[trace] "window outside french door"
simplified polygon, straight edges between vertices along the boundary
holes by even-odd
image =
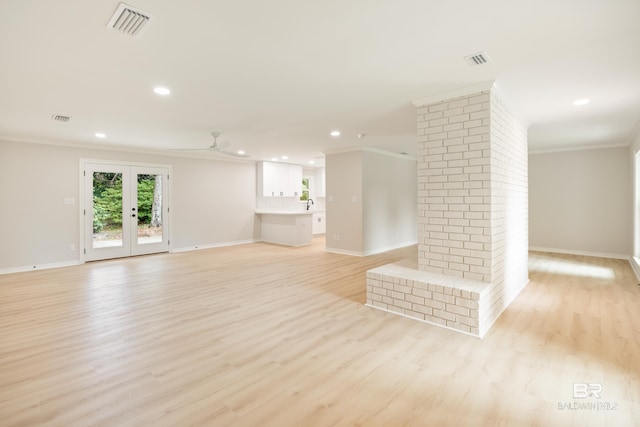
[[[165,167],[140,166],[121,164],[95,163],[87,162],[83,164],[84,198],[84,259],[89,261],[169,251],[168,216],[169,211],[168,188],[169,170]]]

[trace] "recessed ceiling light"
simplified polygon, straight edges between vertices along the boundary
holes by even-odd
[[[331,131],[330,135],[334,137],[340,136],[340,131],[336,130],[332,131]]]
[[[575,100],[573,103],[574,106],[582,106],[587,104],[591,101],[588,99],[577,99],[579,100]]]
[[[309,160],[308,163],[309,164],[313,164],[316,163],[312,160]]]
[[[244,155],[245,153],[245,151],[243,150],[239,150],[238,149],[237,154]]]
[[[165,87],[155,87],[153,90],[156,94],[165,96],[170,94],[171,93],[169,89]]]
[[[288,156],[283,156],[281,157],[283,160],[287,160],[288,158]]]
[[[98,138],[106,138],[106,134],[104,133],[99,132],[94,135]]]
[[[275,157],[271,158],[271,161],[275,161],[279,160]]]
[[[356,135],[358,136],[357,137],[360,139],[364,138],[367,135],[364,133],[360,133]]]

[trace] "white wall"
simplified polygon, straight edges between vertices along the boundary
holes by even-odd
[[[79,162],[81,158],[165,164],[172,166],[171,189],[171,250],[248,241],[259,239],[259,225],[255,217],[256,186],[255,163],[246,163],[199,159],[61,146],[0,141],[0,194],[3,198],[0,213],[0,272],[78,263],[81,244],[79,237]],[[75,198],[76,205],[63,205],[63,198]],[[75,253],[68,250],[71,243],[76,245]]]
[[[633,147],[630,151],[630,159],[632,195],[633,199],[631,215],[632,215],[633,231],[633,248],[632,255],[635,257],[640,257],[640,179],[640,170],[637,165],[640,165],[640,148]]]
[[[338,153],[327,154],[325,158],[326,176],[326,250],[335,252],[356,255],[362,255],[364,245],[362,219],[362,151],[350,151]]]
[[[529,237],[530,247],[616,256],[629,256],[632,252],[632,192],[631,188],[632,178],[629,157],[629,147],[532,154],[529,155]]]
[[[166,160],[173,165],[172,203],[173,208],[173,236],[172,247],[176,249],[219,244],[259,240],[260,235],[259,217],[255,215],[256,199],[256,169],[254,163],[241,163],[230,161],[219,161],[176,158]]]
[[[363,230],[363,251],[365,255],[381,252],[417,243],[417,177],[416,162],[413,158],[400,157],[396,155],[369,151],[363,151],[363,192],[362,196]]]
[[[632,220],[633,239],[632,256],[630,260],[631,265],[637,277],[640,281],[640,168],[637,167],[640,163],[640,121],[636,127],[629,151],[629,161],[631,185],[631,197],[633,201],[631,206],[630,213]]]
[[[640,257],[640,184],[640,169],[638,169],[636,159],[640,159],[640,122],[639,122],[631,142],[629,152],[629,161],[631,185],[631,193],[633,200],[631,209],[633,232],[633,248],[632,255],[636,257]]]
[[[344,152],[327,154],[325,159],[326,171],[326,249],[330,251],[361,256],[365,256],[417,243],[417,177],[415,160],[404,158],[394,154],[372,149],[363,148]]]

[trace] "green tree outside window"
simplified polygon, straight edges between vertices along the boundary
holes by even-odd
[[[306,201],[310,198],[309,195],[309,178],[303,178],[302,181],[302,190],[300,198],[300,201]]]

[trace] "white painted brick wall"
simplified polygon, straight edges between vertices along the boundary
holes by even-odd
[[[490,97],[488,93],[480,93],[446,100],[418,109],[418,180],[419,270],[488,282],[492,280],[490,265],[491,252],[485,248],[484,243],[489,241],[490,231],[490,161],[489,138]]]
[[[367,275],[367,305],[482,337],[503,311],[528,282],[528,160],[526,129],[520,124],[503,95],[495,88],[490,91],[444,100],[418,109],[418,270],[407,270],[391,265],[372,270]]]
[[[491,139],[491,219],[492,239],[487,248],[491,249],[492,262],[491,266],[494,288],[490,294],[491,306],[487,321],[490,326],[519,293],[528,282],[528,149],[526,128],[521,125],[505,97],[497,90],[492,90],[490,95]]]

